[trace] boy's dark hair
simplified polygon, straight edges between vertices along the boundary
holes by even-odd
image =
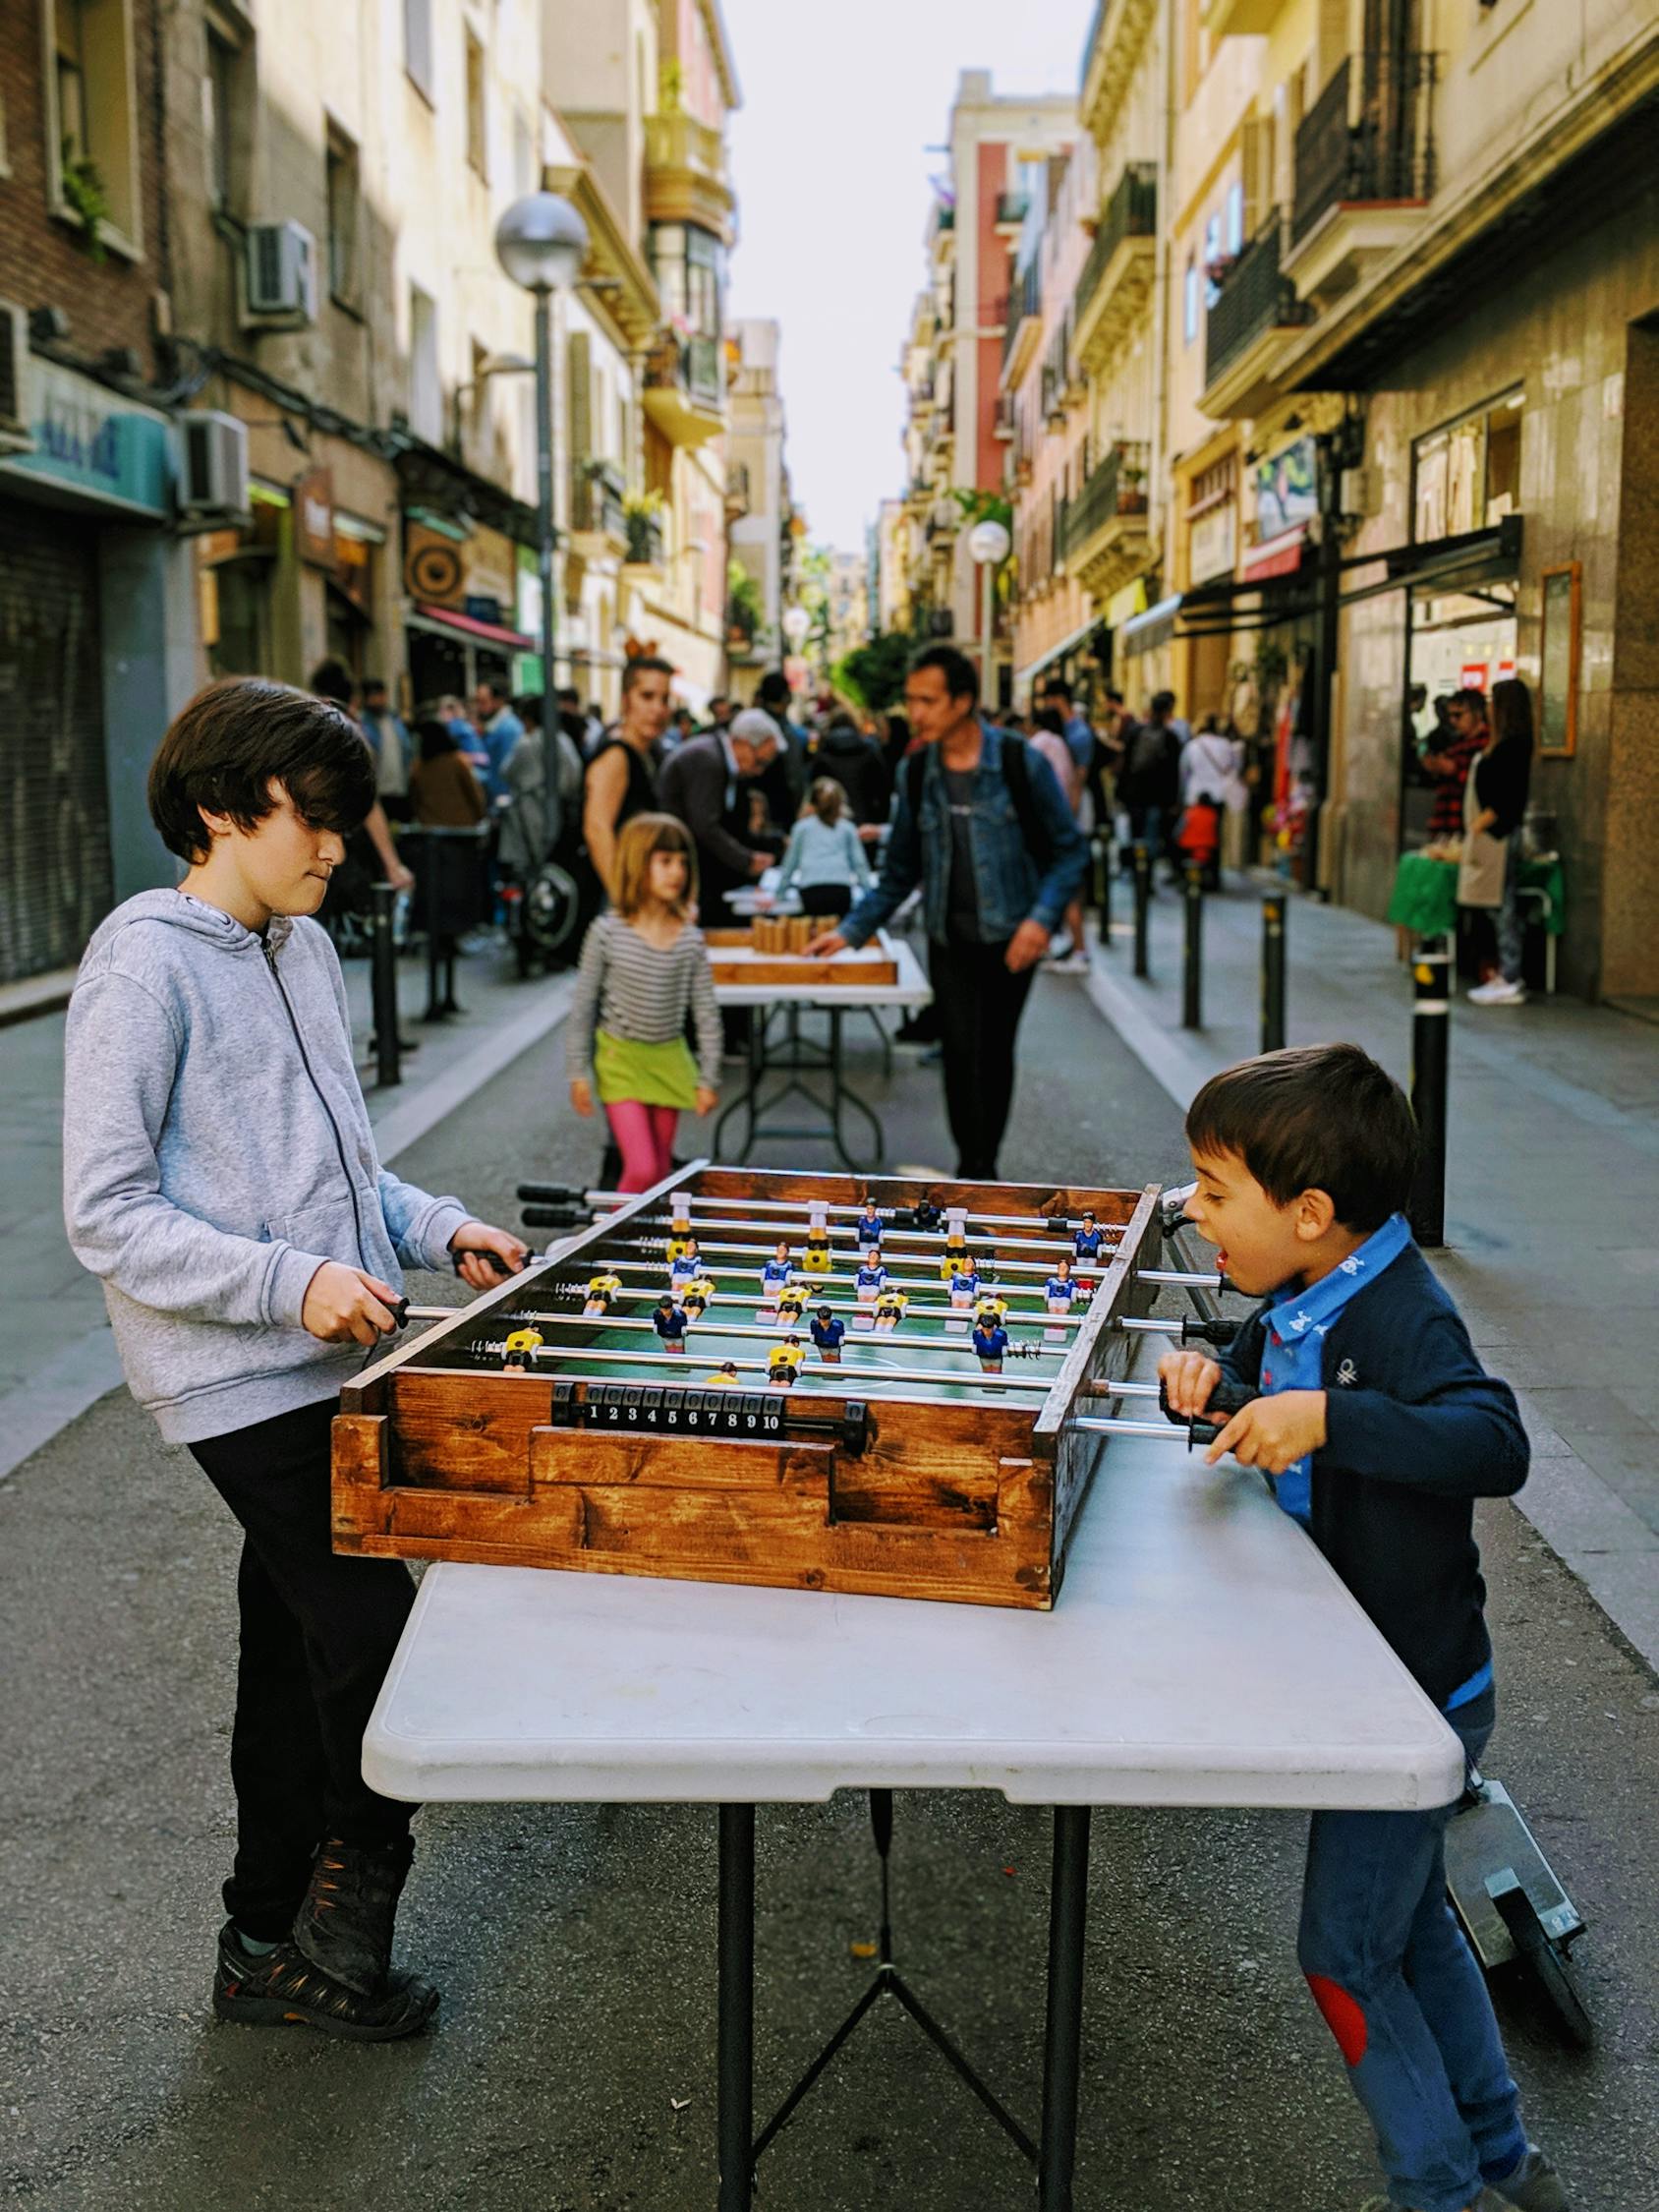
[[[910,660],[908,672],[914,674],[929,669],[940,669],[945,683],[947,694],[953,698],[966,698],[977,705],[980,695],[979,673],[969,657],[953,646],[940,643],[924,647]]]
[[[376,799],[373,757],[356,723],[337,704],[263,677],[226,677],[202,690],[174,718],[148,770],[147,797],[150,816],[167,849],[194,865],[207,858],[211,843],[200,809],[226,814],[245,832],[276,809],[268,786],[279,783],[306,823],[347,834],[361,826]]]
[[[1241,1063],[1215,1076],[1199,1090],[1186,1115],[1185,1133],[1194,1154],[1235,1154],[1275,1205],[1285,1206],[1310,1188],[1327,1193],[1342,1226],[1370,1233],[1406,1205],[1418,1161],[1419,1134],[1405,1095],[1385,1070],[1354,1044],[1333,1044],[1281,1050]]]

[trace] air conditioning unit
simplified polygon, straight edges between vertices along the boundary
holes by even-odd
[[[257,321],[279,321],[291,324],[315,323],[317,313],[316,246],[313,233],[296,221],[250,223],[246,235],[245,285],[247,319]]]
[[[184,412],[178,419],[182,449],[182,463],[178,491],[178,505],[181,522],[187,527],[219,527],[233,519],[245,519],[250,512],[247,427],[241,420],[220,411]]]
[[[0,452],[31,451],[33,442],[28,424],[29,366],[29,320],[26,310],[11,303],[0,300]]]

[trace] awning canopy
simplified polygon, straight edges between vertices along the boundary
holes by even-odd
[[[1245,551],[1243,561],[1243,581],[1257,584],[1270,578],[1295,574],[1301,566],[1304,547],[1307,543],[1307,526],[1304,521]]]
[[[1175,619],[1183,604],[1182,595],[1176,594],[1166,598],[1124,623],[1116,633],[1117,641],[1126,657],[1154,650],[1168,641],[1173,634]]]
[[[489,622],[442,608],[419,604],[407,626],[465,638],[493,645],[504,651],[529,652],[537,649],[538,642],[535,638],[502,625]]]
[[[1015,670],[1013,680],[1016,686],[1027,683],[1041,671],[1065,655],[1073,651],[1089,637],[1099,625],[1099,617],[1093,616],[1023,669]]]

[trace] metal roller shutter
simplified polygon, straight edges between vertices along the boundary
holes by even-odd
[[[51,509],[0,498],[0,982],[75,963],[96,924],[110,908],[113,897],[102,710],[95,531]]]

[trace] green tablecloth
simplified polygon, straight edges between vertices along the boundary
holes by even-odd
[[[1456,931],[1458,863],[1410,852],[1401,856],[1386,919],[1425,937]],[[1546,933],[1559,937],[1565,928],[1565,881],[1560,858],[1522,861],[1519,876],[1520,888],[1544,892],[1549,902],[1542,918]],[[1528,915],[1534,910],[1528,902]]]

